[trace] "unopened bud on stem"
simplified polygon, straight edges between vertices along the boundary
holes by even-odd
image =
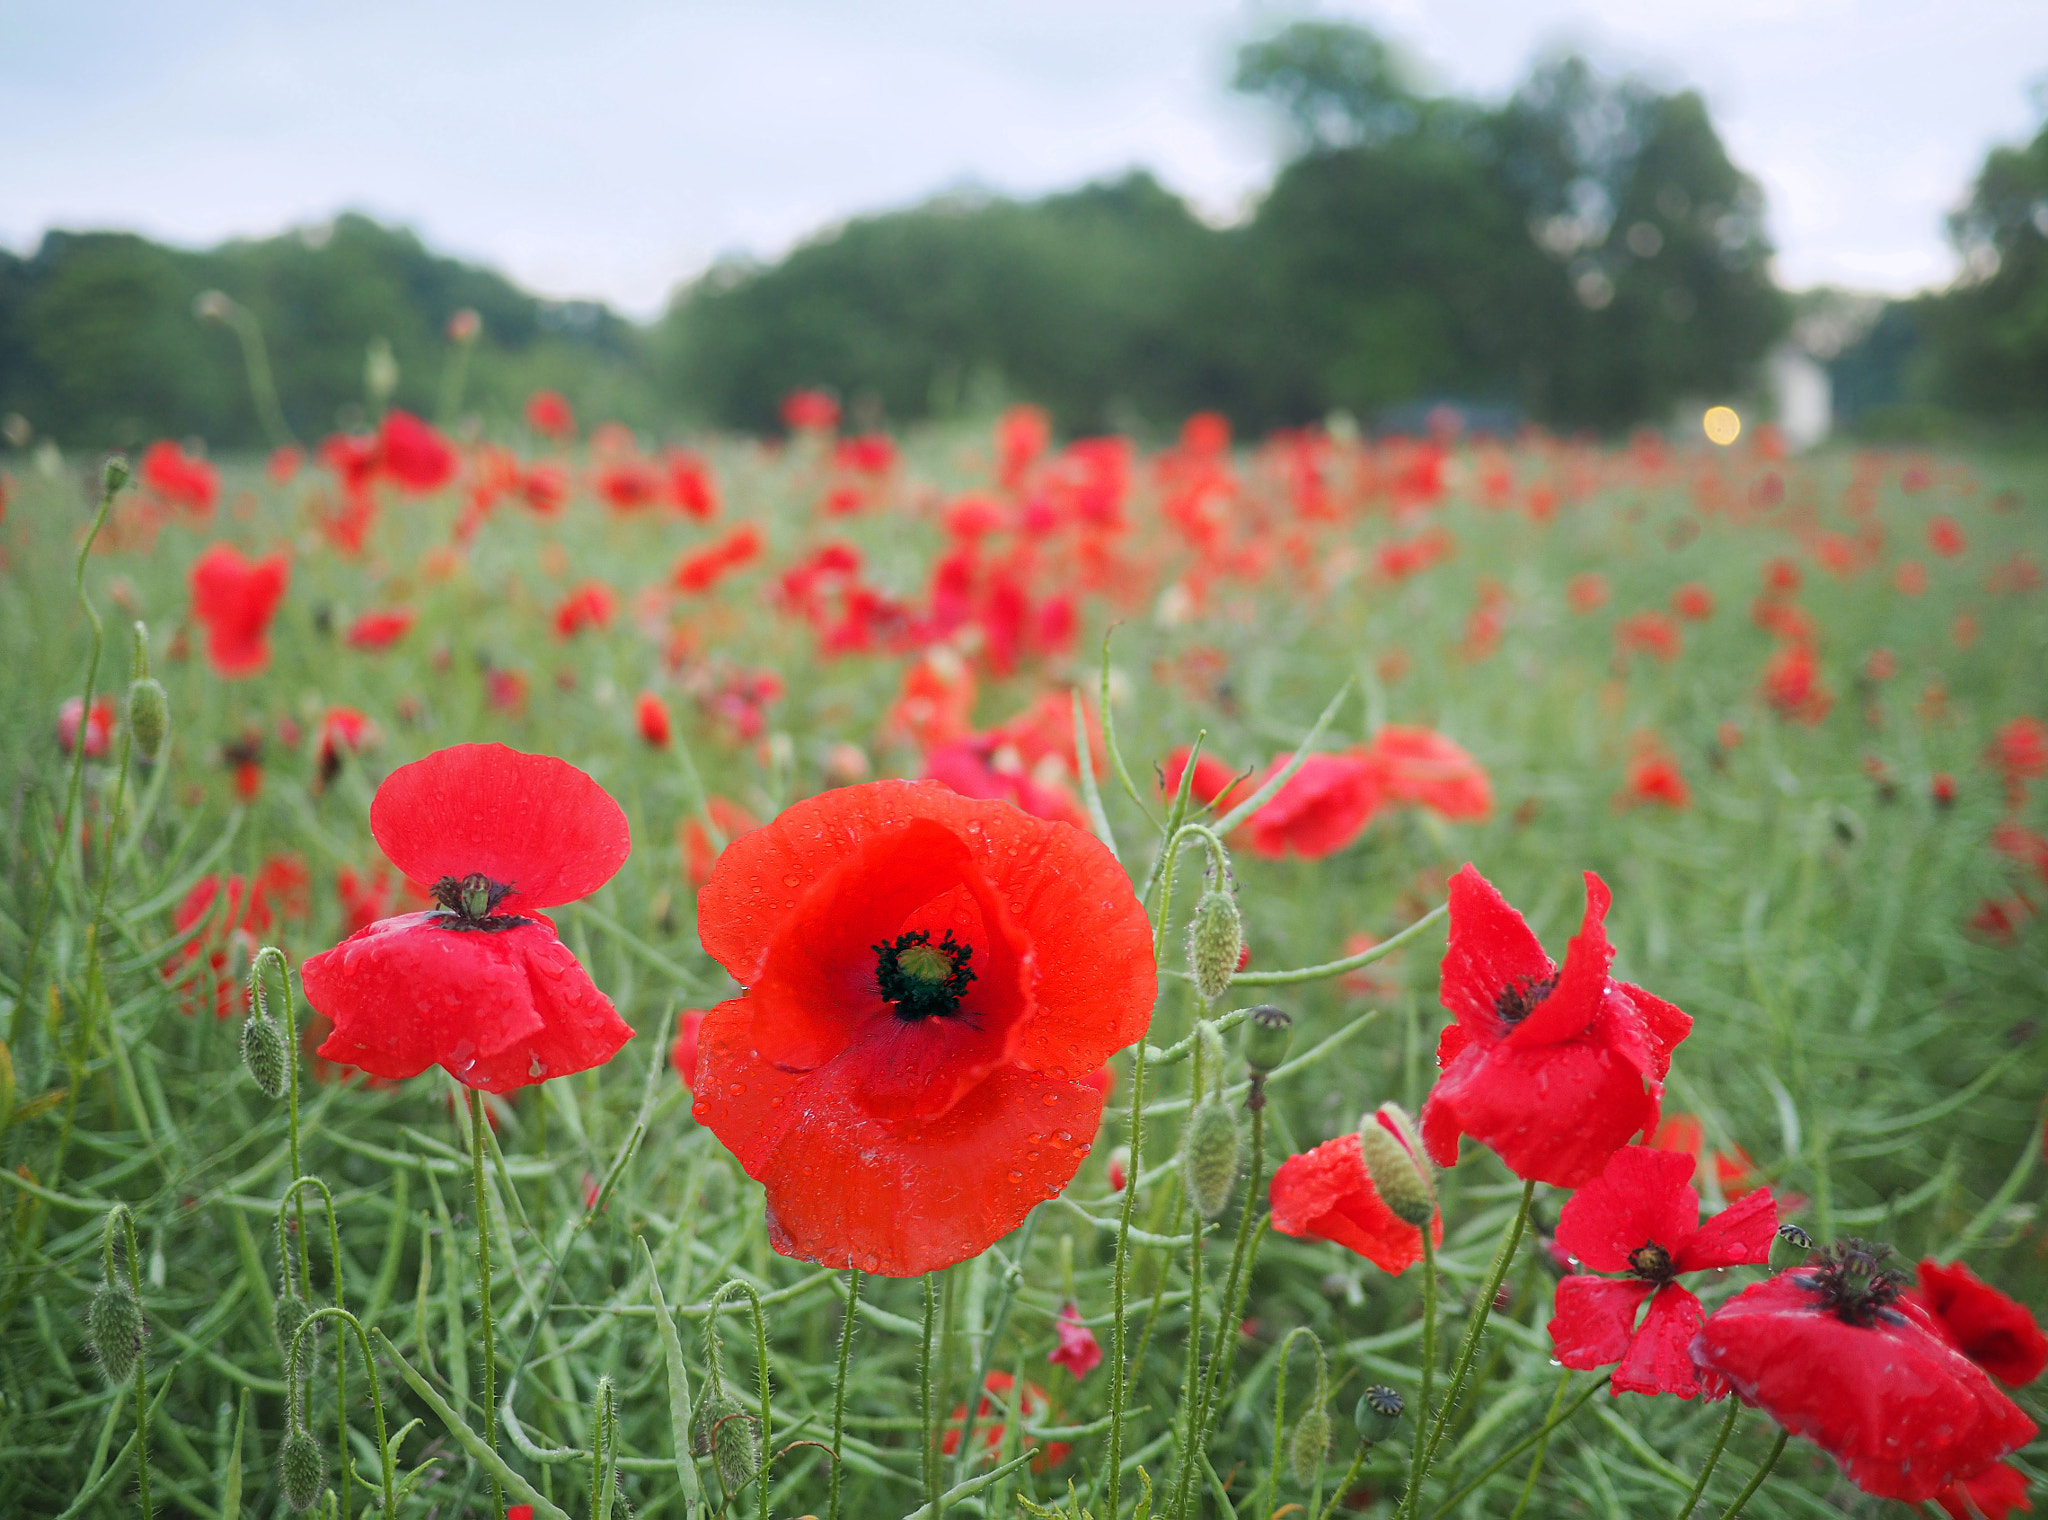
[[[317,1443],[310,1433],[294,1424],[279,1448],[278,1462],[281,1485],[288,1502],[294,1511],[305,1512],[318,1501],[326,1477],[324,1457]]]
[[[1425,1227],[1436,1213],[1436,1199],[1432,1168],[1409,1116],[1397,1105],[1388,1102],[1362,1120],[1360,1132],[1361,1151],[1372,1183],[1389,1210],[1406,1223]]]
[[[1202,1220],[1212,1221],[1220,1217],[1227,1207],[1236,1182],[1241,1159],[1242,1142],[1237,1117],[1222,1100],[1209,1097],[1198,1104],[1192,1112],[1183,1142],[1183,1185],[1190,1205]]]
[[[289,1072],[290,1054],[286,1038],[279,1026],[259,1008],[251,1011],[242,1028],[241,1045],[243,1061],[260,1090],[272,1100],[282,1097],[286,1089]]]
[[[91,1348],[108,1382],[118,1385],[128,1381],[143,1350],[145,1323],[138,1303],[128,1285],[116,1279],[103,1280],[88,1305],[87,1326]]]
[[[1214,1004],[1225,994],[1235,973],[1243,946],[1242,920],[1234,895],[1226,884],[1203,891],[1188,925],[1187,942],[1190,971],[1198,995],[1208,1004]]]

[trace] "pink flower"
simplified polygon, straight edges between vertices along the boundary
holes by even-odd
[[[1077,1304],[1069,1302],[1062,1310],[1054,1328],[1059,1343],[1046,1359],[1050,1362],[1065,1367],[1077,1380],[1083,1379],[1103,1361],[1103,1353],[1095,1335],[1083,1324]]]

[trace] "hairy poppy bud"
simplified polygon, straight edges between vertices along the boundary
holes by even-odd
[[[107,456],[102,465],[102,485],[104,494],[110,497],[120,491],[131,479],[131,467],[126,457],[118,452]]]
[[[145,1324],[138,1302],[127,1285],[115,1280],[107,1280],[96,1290],[88,1306],[87,1329],[91,1349],[109,1383],[121,1384],[129,1378],[142,1352],[145,1334]]]
[[[1194,1033],[1199,1059],[1197,1069],[1201,1076],[1200,1089],[1193,1095],[1198,1099],[1213,1085],[1220,1092],[1223,1085],[1223,1074],[1226,1060],[1220,1028],[1213,1020],[1203,1019],[1196,1022]]]
[[[1225,994],[1236,970],[1243,945],[1242,921],[1234,896],[1227,888],[1206,890],[1198,901],[1187,930],[1189,966],[1197,994],[1208,1004],[1213,1004]]]
[[[1221,1099],[1209,1098],[1196,1105],[1183,1140],[1183,1180],[1187,1199],[1201,1220],[1212,1221],[1220,1217],[1227,1207],[1238,1175],[1242,1144],[1237,1118]]]
[[[241,1036],[241,1046],[243,1061],[260,1090],[269,1098],[276,1099],[282,1096],[286,1088],[291,1056],[285,1036],[277,1024],[261,1012],[252,1011],[244,1023]]]
[[[278,1468],[282,1489],[293,1511],[304,1512],[315,1504],[325,1483],[325,1461],[318,1444],[309,1432],[296,1426],[285,1435],[278,1454]]]
[[[1292,1019],[1287,1013],[1274,1005],[1261,1005],[1252,1009],[1244,1025],[1241,1045],[1243,1060],[1252,1071],[1261,1075],[1270,1074],[1285,1060],[1292,1038]]]
[[[1361,1120],[1360,1147],[1372,1183],[1389,1210],[1406,1223],[1425,1226],[1436,1212],[1436,1198],[1432,1169],[1409,1117],[1398,1105],[1387,1103]]]
[[[1816,1248],[1815,1242],[1805,1231],[1787,1223],[1777,1229],[1769,1254],[1769,1266],[1774,1271],[1782,1271],[1805,1264],[1809,1256]]]
[[[1384,1385],[1370,1385],[1364,1391],[1357,1404],[1354,1414],[1354,1422],[1360,1439],[1368,1444],[1389,1440],[1398,1429],[1404,1410],[1404,1401],[1397,1391]]]
[[[720,1422],[730,1416],[744,1413],[740,1404],[719,1385],[708,1390],[696,1409],[691,1428],[691,1448],[693,1456],[713,1456],[716,1442],[715,1432]]]
[[[711,1437],[712,1453],[720,1479],[727,1493],[731,1494],[756,1474],[760,1463],[759,1423],[755,1416],[735,1406],[730,1413],[722,1416],[714,1423]]]
[[[128,693],[128,719],[135,752],[144,761],[153,761],[157,758],[167,731],[168,717],[167,695],[161,683],[145,676],[132,682]]]
[[[279,1342],[289,1358],[297,1331],[312,1312],[307,1301],[288,1287],[275,1301],[273,1308],[273,1324]]]
[[[1330,1437],[1331,1421],[1322,1401],[1322,1390],[1319,1386],[1315,1402],[1298,1420],[1289,1444],[1289,1460],[1294,1481],[1301,1487],[1312,1487],[1323,1466]]]

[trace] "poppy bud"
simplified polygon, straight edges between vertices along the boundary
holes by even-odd
[[[1252,1009],[1243,1028],[1241,1048],[1244,1062],[1252,1071],[1261,1075],[1270,1074],[1284,1061],[1292,1040],[1292,1019],[1287,1013],[1274,1005],[1261,1005]]]
[[[135,751],[143,761],[153,761],[157,758],[167,731],[168,714],[167,695],[161,683],[152,678],[145,677],[131,682],[128,698],[128,721]]]
[[[735,1406],[732,1411],[716,1420],[712,1432],[712,1454],[721,1482],[729,1495],[757,1474],[760,1461],[758,1421],[755,1416]]]
[[[288,1432],[279,1448],[278,1466],[282,1489],[293,1511],[304,1512],[315,1504],[325,1483],[325,1466],[324,1457],[316,1441],[308,1431],[295,1427]]]
[[[1199,1089],[1194,1096],[1199,1099],[1212,1082],[1221,1090],[1225,1063],[1224,1049],[1220,1028],[1213,1020],[1203,1019],[1196,1022],[1194,1033],[1199,1058],[1197,1069],[1202,1078]]]
[[[1201,895],[1190,921],[1187,936],[1189,964],[1195,988],[1205,1004],[1213,1004],[1227,992],[1243,947],[1242,921],[1234,896],[1228,889],[1208,889]]]
[[[1432,1171],[1409,1117],[1398,1105],[1387,1103],[1361,1121],[1360,1146],[1371,1182],[1391,1212],[1408,1224],[1426,1226],[1436,1212],[1436,1198]]]
[[[1781,1271],[1802,1265],[1816,1248],[1815,1243],[1807,1233],[1795,1225],[1780,1225],[1770,1248],[1769,1265],[1773,1271]]]
[[[697,1406],[691,1429],[691,1454],[702,1457],[713,1455],[716,1438],[714,1434],[721,1420],[744,1412],[739,1403],[729,1395],[721,1384],[708,1390]]]
[[[244,1023],[241,1035],[241,1046],[243,1061],[260,1090],[269,1098],[278,1099],[285,1093],[291,1057],[285,1037],[276,1023],[260,1012],[252,1011]]]
[[[105,1280],[95,1292],[88,1306],[87,1329],[91,1349],[109,1383],[121,1384],[129,1378],[142,1351],[145,1334],[145,1323],[138,1303],[128,1286],[116,1280]]]
[[[117,453],[107,455],[102,467],[102,483],[104,495],[110,497],[119,492],[128,482],[131,477],[131,468],[126,456]]]
[[[1228,1206],[1240,1166],[1242,1143],[1237,1118],[1220,1099],[1210,1098],[1195,1106],[1183,1142],[1183,1180],[1186,1196],[1199,1217],[1207,1222],[1219,1218]]]
[[[1323,1466],[1330,1437],[1331,1421],[1322,1401],[1322,1391],[1319,1386],[1315,1402],[1299,1419],[1290,1441],[1289,1458],[1292,1474],[1297,1485],[1309,1488],[1315,1481]]]
[[[275,1301],[273,1309],[273,1324],[279,1343],[290,1356],[298,1330],[311,1313],[308,1302],[288,1287]]]
[[[1398,1391],[1384,1385],[1370,1385],[1363,1392],[1354,1411],[1354,1422],[1360,1439],[1368,1444],[1382,1442],[1391,1438],[1398,1428],[1404,1411],[1404,1403]]]

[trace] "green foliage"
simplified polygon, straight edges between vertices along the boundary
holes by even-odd
[[[1963,258],[1963,278],[1929,312],[1930,336],[1940,365],[1940,396],[1963,410],[2007,420],[2048,410],[2048,123],[2026,146],[1996,148],[1988,155],[1966,206],[1951,219],[1950,232]]]

